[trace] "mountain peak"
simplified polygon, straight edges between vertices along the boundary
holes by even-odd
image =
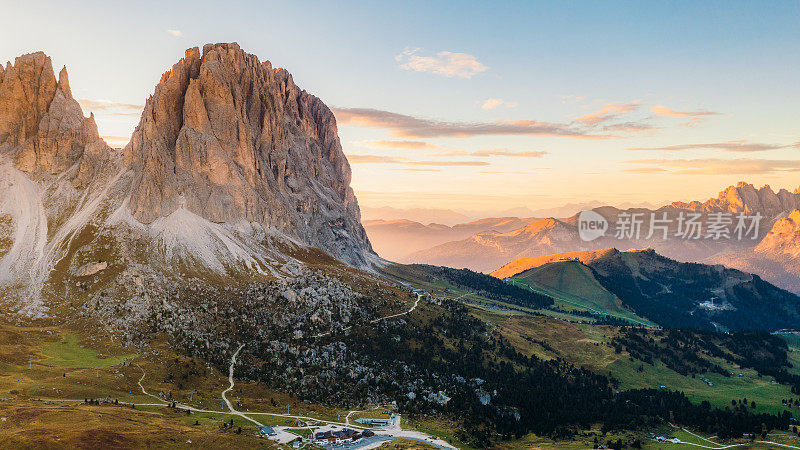
[[[342,151],[333,114],[323,102],[295,86],[289,73],[284,70],[273,70],[271,64],[243,51],[236,43],[205,44],[201,53],[197,47],[188,49],[184,57],[163,75],[153,94],[147,101],[139,124],[124,151],[126,164],[134,171],[134,181],[129,203],[133,218],[147,225],[184,207],[194,214],[215,223],[257,222],[326,251],[348,263],[364,263],[364,254],[372,251],[360,220],[360,211],[350,184],[350,167]]]
[[[57,174],[63,172],[80,160],[87,146],[91,144],[103,147],[93,117],[85,118],[80,106],[72,96],[66,67],[62,67],[57,80],[53,69],[51,59],[42,51],[19,56],[1,72],[0,91],[0,153],[9,155],[19,169],[30,174]]]

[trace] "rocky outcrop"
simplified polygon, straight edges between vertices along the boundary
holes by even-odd
[[[93,116],[85,118],[79,105],[72,96],[66,68],[62,68],[56,80],[50,59],[42,51],[17,57],[13,65],[9,64],[0,73],[0,154],[9,156],[19,170],[33,176],[46,174],[55,175],[63,173],[78,163],[85,154],[106,157],[110,149],[100,137]],[[82,183],[92,178],[84,166]]]
[[[152,96],[147,100],[141,120],[124,152],[125,163],[134,173],[129,205],[133,217],[146,225],[182,209],[215,223],[255,222],[265,225],[312,246],[317,247],[350,264],[362,265],[371,248],[360,221],[360,212],[350,184],[351,172],[338,138],[335,117],[323,102],[297,87],[289,73],[242,51],[237,44],[207,44],[201,53],[198,48],[188,49],[184,57],[163,75]]]
[[[795,258],[800,258],[800,210],[794,210],[787,216],[776,221],[772,228],[762,240],[753,250],[757,253],[776,255],[786,255]]]
[[[709,258],[708,262],[717,263],[742,270],[759,274],[766,280],[800,295],[800,211],[794,210],[790,214],[778,219],[759,244],[754,247],[736,252],[723,253]]]
[[[775,193],[768,184],[757,190],[752,184],[740,182],[735,186],[730,186],[720,193],[716,199],[710,199],[704,202],[695,201],[688,203],[678,202],[672,203],[673,208],[705,212],[730,212],[734,213],[743,212],[749,215],[757,213],[769,218],[800,208],[800,195],[797,191],[793,193],[783,189]]]
[[[100,138],[93,116],[84,117],[80,106],[72,96],[66,68],[62,69],[56,79],[50,58],[39,52],[21,56],[0,72],[0,215],[9,225],[0,230],[0,241],[10,242],[0,260],[0,288],[17,300],[21,311],[31,315],[41,315],[46,309],[40,295],[56,263],[64,257],[70,242],[91,221],[97,217],[107,197],[108,189],[121,171],[121,159]]]

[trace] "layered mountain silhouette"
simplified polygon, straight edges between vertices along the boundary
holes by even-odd
[[[375,251],[383,258],[396,261],[404,261],[412,253],[452,241],[464,239],[474,234],[492,230],[501,232],[515,230],[537,220],[533,218],[501,217],[481,219],[451,226],[435,223],[424,224],[409,220],[372,220],[364,221],[364,225]]]
[[[666,256],[684,262],[708,260],[722,262],[727,260],[713,259],[721,255],[735,255],[740,259],[753,259],[755,255],[763,255],[777,251],[765,249],[775,238],[765,239],[767,235],[781,236],[780,241],[792,241],[791,232],[770,233],[775,225],[800,205],[800,194],[782,189],[775,193],[768,185],[758,189],[751,185],[743,182],[725,189],[716,197],[703,202],[680,203],[676,202],[655,210],[635,209],[622,210],[612,207],[600,207],[592,210],[609,220],[609,230],[604,237],[586,242],[578,235],[579,215],[561,219],[551,218],[541,219],[514,230],[490,230],[477,233],[467,238],[444,243],[407,255],[402,262],[423,263],[490,272],[515,259],[575,251],[596,250],[614,247],[625,250],[649,247]],[[677,237],[678,227],[677,218],[681,214],[700,213],[702,222],[707,222],[713,213],[744,214],[750,216],[760,215],[758,226],[750,234],[722,236],[718,239],[688,239]],[[642,220],[641,233],[618,239],[615,234],[622,213],[639,214]],[[666,239],[661,231],[648,237],[652,213],[657,220],[665,214],[670,218]],[[770,269],[753,264],[752,271],[776,282],[782,287],[796,289],[787,278],[770,278]],[[781,261],[788,260],[785,251],[780,250],[781,256],[772,259]],[[763,238],[765,243],[760,252],[755,250]],[[706,236],[709,229],[703,228],[700,235]],[[729,229],[735,229],[735,217],[731,217],[734,222]],[[751,248],[754,252],[743,252]],[[754,222],[749,220],[748,227]],[[735,260],[732,256],[727,261]]]

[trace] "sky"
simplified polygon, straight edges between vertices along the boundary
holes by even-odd
[[[372,1],[302,2],[185,2],[1,1],[0,8],[7,19],[0,28],[0,61],[38,50],[47,52],[57,69],[66,64],[73,93],[88,114],[94,111],[101,133],[112,146],[123,146],[137,124],[144,103],[160,78],[189,48],[211,42],[238,42],[243,49],[290,71],[298,85],[321,98],[336,114],[342,146],[353,168],[352,185],[362,207],[439,208],[491,215],[514,208],[538,209],[592,201],[619,204],[704,200],[738,181],[795,191],[800,180],[800,1],[749,2],[631,1],[564,2]]]

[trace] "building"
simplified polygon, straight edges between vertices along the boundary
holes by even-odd
[[[259,434],[262,436],[270,436],[268,437],[276,436],[277,434],[273,427],[269,426],[264,426],[259,429]]]
[[[320,445],[333,445],[356,441],[362,438],[364,436],[357,431],[347,428],[343,428],[345,429],[334,431],[331,430],[314,434],[314,441]]]
[[[363,425],[383,427],[391,425],[391,419],[377,418],[360,418],[355,421]]]

